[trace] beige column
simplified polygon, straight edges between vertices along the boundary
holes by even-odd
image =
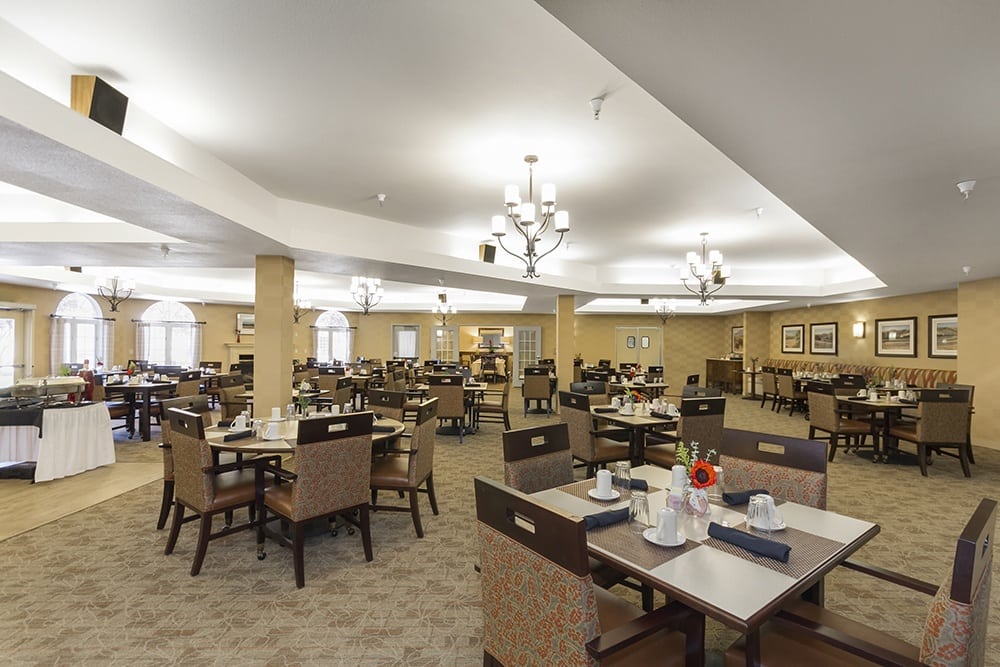
[[[571,295],[558,295],[556,309],[556,371],[558,379],[558,385],[557,390],[568,391],[573,378],[573,359],[576,353],[575,330],[575,297]],[[554,408],[558,405],[558,395],[553,397]]]
[[[256,256],[256,265],[254,375],[254,416],[265,419],[270,415],[272,407],[280,407],[283,416],[285,405],[291,402],[291,389],[293,346],[294,260],[280,256]]]

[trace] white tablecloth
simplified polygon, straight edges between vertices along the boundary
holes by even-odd
[[[102,402],[75,408],[51,409],[43,411],[42,438],[38,438],[38,430],[32,426],[12,426],[0,428],[0,461],[36,461],[35,482],[47,481],[72,475],[104,465],[114,463],[116,459],[110,417],[106,406]]]

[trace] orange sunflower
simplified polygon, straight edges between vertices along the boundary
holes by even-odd
[[[693,464],[691,470],[691,478],[693,486],[698,489],[706,488],[714,485],[716,481],[716,473],[712,465],[703,460],[696,460]]]

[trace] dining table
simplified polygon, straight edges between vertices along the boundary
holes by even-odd
[[[237,430],[221,426],[213,426],[205,429],[205,437],[214,452],[231,452],[243,455],[255,456],[269,454],[293,454],[298,433],[298,425],[303,418],[290,419],[282,418],[279,422],[279,438],[272,440],[258,439],[252,432],[251,428]],[[375,422],[372,435],[373,447],[380,446],[400,436],[404,431],[404,424],[400,421],[382,417]],[[316,416],[330,417],[329,413]]]
[[[145,381],[136,383],[131,382],[115,384],[106,384],[105,389],[107,396],[121,394],[129,404],[130,414],[135,414],[138,410],[139,418],[139,430],[142,441],[151,441],[151,399],[154,394],[170,392],[178,385],[176,381]]]
[[[760,626],[789,602],[799,597],[821,601],[822,582],[826,575],[879,533],[880,527],[875,523],[788,501],[778,501],[783,527],[767,534],[765,539],[789,546],[787,562],[761,556],[708,533],[712,523],[741,532],[750,532],[745,523],[747,505],[727,506],[710,496],[709,514],[699,517],[682,511],[676,516],[680,542],[675,546],[659,546],[625,521],[597,527],[586,532],[589,555],[740,633],[747,636],[746,665],[760,665]],[[629,498],[604,501],[589,496],[597,481],[589,479],[531,494],[536,500],[581,517],[629,506]],[[671,481],[671,470],[645,465],[632,469],[632,478],[646,481],[651,516],[655,518],[658,508],[665,507]]]
[[[622,381],[608,382],[611,388],[613,393],[621,391],[636,391],[642,393],[647,394],[652,398],[659,398],[669,386],[666,382],[660,381],[651,381],[643,383],[637,383],[630,380]]]
[[[591,406],[590,412],[593,418],[605,421],[628,430],[629,434],[629,453],[632,466],[638,466],[644,464],[644,451],[647,432],[655,430],[659,431],[675,429],[677,424],[677,417],[669,416],[655,416],[649,412],[635,412],[631,415],[622,413],[620,409],[605,405]]]
[[[916,401],[910,401],[904,400],[895,395],[884,394],[875,399],[857,396],[848,396],[838,397],[840,402],[856,408],[862,409],[870,414],[871,434],[873,438],[873,462],[889,463],[889,451],[898,451],[895,445],[895,440],[890,434],[890,430],[894,422],[900,418],[903,408],[916,408]],[[876,418],[879,414],[883,415],[881,419]]]

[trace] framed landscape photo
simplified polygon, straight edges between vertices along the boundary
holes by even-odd
[[[956,314],[942,315],[929,316],[928,341],[928,356],[939,358],[957,358],[958,352],[958,318]]]
[[[237,313],[237,322],[236,329],[239,335],[254,335],[255,317],[253,313]]]
[[[782,353],[804,353],[804,324],[797,324],[795,325],[783,325],[781,328],[781,349]]]
[[[835,321],[828,323],[824,323],[810,324],[810,354],[838,355],[838,325]]]
[[[734,326],[731,330],[731,352],[742,354],[744,351],[744,326]]]
[[[875,356],[910,357],[917,357],[916,339],[917,335],[917,317],[896,319],[875,319]]]

